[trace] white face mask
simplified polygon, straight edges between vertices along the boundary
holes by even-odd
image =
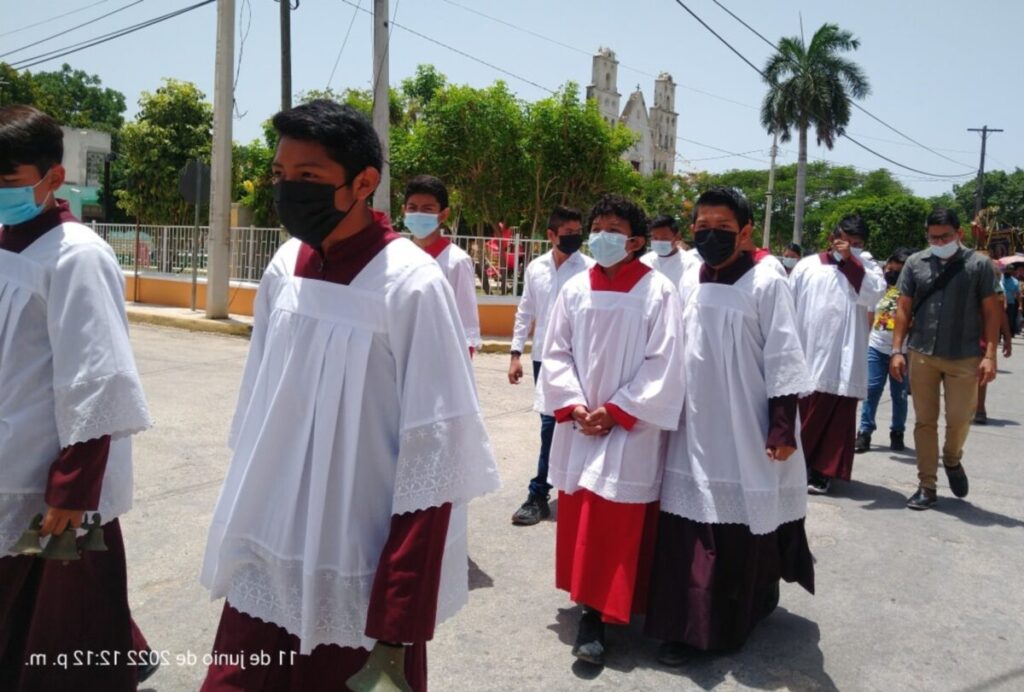
[[[859,259],[865,251],[864,248],[854,247],[852,247],[851,250],[852,254]]]
[[[667,257],[673,254],[675,250],[675,244],[671,241],[652,240],[651,243],[652,250],[660,257]]]
[[[931,245],[930,248],[933,255],[941,259],[948,259],[954,255],[959,248],[959,242],[954,241],[941,245]]]
[[[610,231],[598,230],[591,233],[588,239],[588,245],[591,255],[596,262],[603,267],[610,267],[622,261],[628,254],[625,248],[628,239],[626,235]]]
[[[790,269],[794,268],[799,261],[799,258],[793,257],[785,256],[781,258],[781,262],[785,268]]]

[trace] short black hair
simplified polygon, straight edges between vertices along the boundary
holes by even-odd
[[[700,206],[726,206],[733,212],[740,230],[752,221],[752,212],[749,202],[743,194],[735,188],[723,186],[713,186],[702,193],[698,198],[693,209],[692,223],[696,223]]]
[[[383,157],[380,141],[370,121],[359,111],[351,106],[324,99],[317,99],[278,113],[272,118],[272,124],[279,136],[318,143],[324,148],[329,158],[340,164],[344,168],[349,181],[368,167],[381,170]]]
[[[578,209],[560,205],[556,205],[550,212],[547,223],[547,229],[556,232],[564,224],[571,221],[577,221],[582,223],[582,214]]]
[[[853,213],[845,216],[837,223],[835,231],[841,231],[847,235],[861,237],[866,241],[869,236],[869,229],[864,219],[859,214]]]
[[[927,216],[926,227],[937,226],[949,226],[955,229],[960,229],[960,222],[956,212],[949,208],[937,207]]]
[[[914,250],[905,247],[901,247],[894,250],[892,254],[888,257],[887,262],[895,262],[901,264],[905,264],[911,255],[914,254]]]
[[[596,217],[603,215],[614,215],[626,220],[629,224],[633,236],[647,237],[648,229],[646,215],[640,207],[619,194],[609,193],[602,196],[589,212],[586,226],[589,232]]]
[[[794,252],[801,257],[803,257],[803,249],[798,243],[792,242],[786,245],[785,250],[788,250]]]
[[[422,174],[415,176],[409,180],[406,186],[404,194],[404,201],[408,201],[409,197],[415,194],[427,194],[433,196],[437,201],[442,211],[449,207],[449,196],[445,183],[435,176]]]
[[[35,166],[41,177],[53,166],[61,164],[63,157],[63,131],[57,122],[49,115],[31,106],[17,104],[0,107],[0,174],[14,173],[18,166],[27,165]]]
[[[679,235],[679,225],[677,220],[674,216],[663,214],[655,217],[649,224],[649,230],[653,231],[655,228],[669,228],[674,235]]]

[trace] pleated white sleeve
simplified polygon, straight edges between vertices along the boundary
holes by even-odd
[[[815,390],[797,327],[795,306],[790,283],[783,277],[766,273],[758,275],[759,288],[757,292],[759,324],[764,344],[764,377],[769,399],[789,395],[806,396]]]
[[[94,242],[78,242],[60,253],[48,292],[47,325],[53,356],[54,403],[59,442],[62,448],[108,435],[116,440],[142,431],[151,426],[151,420],[129,341],[123,288],[124,278],[112,250],[98,239]]]
[[[535,411],[553,416],[556,411],[571,405],[600,405],[595,402],[588,402],[579,379],[572,347],[572,321],[567,302],[568,291],[563,290],[557,295],[548,323],[543,348],[544,355],[540,380],[535,391]]]

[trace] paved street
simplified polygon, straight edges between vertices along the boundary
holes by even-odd
[[[853,483],[838,485],[834,496],[811,499],[807,527],[816,561],[817,596],[784,584],[780,608],[762,624],[742,651],[701,659],[681,669],[668,669],[654,662],[656,643],[642,639],[638,626],[611,632],[608,667],[599,672],[574,662],[569,650],[579,612],[553,585],[554,522],[524,529],[510,525],[509,516],[525,497],[526,482],[534,473],[538,432],[529,383],[512,388],[506,378],[507,356],[481,355],[475,360],[480,394],[504,482],[504,489],[471,505],[471,600],[459,616],[441,626],[429,651],[432,690],[657,690],[676,689],[1007,690],[1024,688],[1024,427],[1024,342],[1017,340],[1018,355],[1005,362],[988,398],[989,426],[972,429],[964,462],[972,484],[967,500],[954,500],[940,477],[940,503],[934,511],[914,514],[903,506],[917,484],[913,456],[880,449],[856,458]],[[144,687],[161,691],[197,690],[205,671],[201,665],[176,664],[175,656],[209,652],[221,607],[197,582],[206,532],[228,460],[226,437],[248,340],[133,324],[133,343],[157,427],[136,439],[136,506],[124,519],[132,608],[153,649],[167,652],[170,660]],[[887,442],[889,405],[883,401],[876,442]]]

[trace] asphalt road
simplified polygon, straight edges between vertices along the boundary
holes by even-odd
[[[1017,340],[1019,355],[1005,362],[988,398],[989,426],[972,429],[964,461],[972,486],[967,500],[954,500],[940,477],[940,502],[934,511],[914,513],[903,506],[917,484],[912,450],[898,455],[882,447],[856,458],[853,483],[837,485],[835,495],[811,499],[806,529],[816,561],[817,595],[811,596],[795,585],[784,585],[779,609],[760,625],[742,651],[702,658],[680,669],[666,669],[654,660],[657,643],[643,639],[638,625],[611,631],[608,665],[600,671],[575,663],[569,652],[579,610],[553,586],[554,522],[523,528],[510,525],[510,515],[525,498],[527,481],[534,473],[539,428],[528,383],[514,388],[506,382],[506,356],[482,354],[475,362],[483,408],[504,481],[503,489],[471,505],[470,552],[471,603],[455,618],[440,627],[429,651],[432,690],[664,690],[668,689],[1017,690],[1024,688],[1024,427],[1024,342]],[[197,581],[207,529],[229,457],[225,441],[248,341],[237,338],[133,324],[132,338],[156,427],[136,439],[136,504],[123,521],[128,552],[130,597],[134,615],[155,650],[165,652],[168,660],[143,689],[170,691],[198,689],[205,672],[200,660],[210,650],[222,603],[212,602]],[[889,405],[882,402],[876,441],[887,441]]]

